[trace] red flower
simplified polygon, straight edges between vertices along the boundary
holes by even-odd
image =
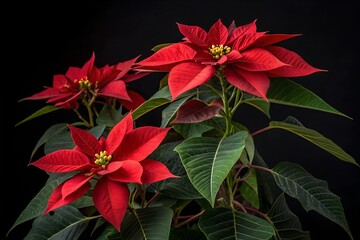
[[[130,74],[131,67],[138,57],[135,58],[123,63],[120,63],[115,66],[106,65],[100,69],[94,66],[95,56],[94,52],[91,57],[81,68],[75,67],[70,67],[65,75],[53,75],[53,87],[46,87],[46,89],[22,100],[38,100],[47,99],[47,103],[51,103],[66,109],[78,109],[80,100],[94,95],[97,97],[114,98],[118,99],[127,109],[132,110],[146,100],[136,92],[126,90],[126,83],[130,81],[135,80],[143,76],[145,74]]]
[[[131,112],[126,117],[115,126],[109,133],[107,138],[101,137],[99,141],[90,133],[84,130],[69,125],[72,138],[76,146],[73,150],[59,150],[51,153],[30,164],[48,172],[55,172],[59,173],[76,171],[80,171],[78,174],[62,183],[54,190],[49,199],[45,214],[57,208],[75,201],[88,192],[91,186],[89,179],[97,179],[92,195],[95,206],[104,218],[120,231],[120,225],[127,209],[129,197],[129,190],[126,183],[132,183],[147,184],[163,180],[168,178],[177,177],[170,173],[166,166],[160,162],[147,158],[159,145],[166,135],[170,128],[142,127],[134,129]]]
[[[146,70],[169,71],[168,83],[173,99],[187,91],[205,83],[213,77],[217,71],[225,76],[229,83],[244,91],[266,99],[266,94],[270,84],[269,77],[292,77],[308,75],[323,70],[312,67],[297,54],[282,47],[272,45],[287,39],[298,36],[300,34],[268,34],[265,32],[256,32],[256,21],[243,26],[236,27],[234,22],[227,28],[219,19],[210,29],[208,32],[197,26],[191,26],[178,24],[179,30],[185,37],[183,42],[172,44],[159,50],[149,57],[137,63],[137,70]]]

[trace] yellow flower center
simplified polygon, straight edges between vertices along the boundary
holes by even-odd
[[[223,46],[222,44],[218,45],[213,45],[209,48],[209,52],[213,55],[213,58],[217,60],[221,58],[220,57],[230,52],[231,50],[231,48],[227,46]]]
[[[87,76],[85,76],[79,79],[80,80],[76,79],[74,81],[75,85],[77,83],[79,86],[80,90],[84,89],[85,90],[90,90],[91,88],[91,83],[88,79]]]
[[[95,164],[100,165],[104,170],[106,166],[109,163],[112,158],[112,155],[108,155],[106,151],[102,151],[98,154],[95,154]]]

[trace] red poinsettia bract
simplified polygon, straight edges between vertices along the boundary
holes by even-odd
[[[279,46],[274,46],[273,44],[301,35],[299,34],[269,34],[266,32],[257,32],[256,20],[249,24],[237,27],[234,22],[227,28],[219,19],[207,32],[200,27],[178,24],[179,30],[185,37],[183,42],[175,43],[162,48],[147,58],[137,63],[136,69],[140,70],[165,71],[169,71],[168,83],[173,99],[185,92],[201,85],[205,83],[213,77],[217,71],[226,78],[229,83],[242,90],[249,93],[260,97],[266,99],[266,94],[270,84],[269,77],[295,77],[308,75],[322,70],[311,66],[296,53]]]
[[[145,74],[141,74],[130,73],[131,67],[138,57],[122,63],[112,66],[106,65],[101,68],[94,67],[95,57],[94,52],[91,57],[81,68],[77,67],[69,67],[69,68],[65,75],[59,74],[53,77],[53,87],[44,87],[47,89],[21,100],[47,100],[47,102],[66,109],[78,109],[80,100],[87,97],[92,96],[118,99],[128,110],[134,109],[146,100],[140,94],[126,89],[126,83],[142,77]]]
[[[30,164],[48,172],[63,173],[68,172],[81,171],[61,184],[54,190],[49,199],[45,214],[57,208],[75,201],[88,192],[91,186],[90,179],[95,179],[97,180],[92,193],[92,197],[95,205],[101,215],[117,229],[120,231],[120,225],[127,209],[129,198],[129,191],[127,183],[147,184],[175,177],[162,162],[147,158],[160,144],[165,137],[170,128],[145,127],[133,128],[133,120],[130,113],[111,130],[106,139],[102,137],[98,140],[90,133],[84,130],[69,125],[71,135],[76,146],[73,150],[68,149],[58,150],[46,155],[38,160]]]

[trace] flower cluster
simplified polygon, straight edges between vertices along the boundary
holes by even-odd
[[[280,46],[280,42],[297,37],[301,34],[273,34],[257,31],[256,21],[238,27],[233,21],[227,28],[220,19],[207,31],[198,26],[192,26],[178,23],[178,29],[184,37],[178,42],[155,46],[153,54],[144,59],[134,58],[111,66],[107,65],[100,68],[95,66],[95,54],[81,67],[70,67],[65,74],[54,75],[52,86],[21,100],[43,100],[47,105],[18,124],[57,110],[73,111],[79,120],[71,123],[53,125],[45,132],[34,151],[44,144],[44,156],[28,164],[49,173],[49,179],[43,188],[18,218],[12,229],[25,221],[35,219],[27,238],[31,239],[41,235],[44,239],[72,236],[74,240],[87,233],[85,229],[93,227],[90,232],[101,239],[184,239],[191,235],[201,239],[308,239],[311,235],[302,229],[300,221],[291,211],[286,203],[285,195],[296,198],[306,210],[313,210],[342,227],[352,237],[339,198],[329,190],[324,181],[317,179],[299,165],[289,162],[282,162],[270,168],[255,147],[255,137],[263,132],[276,128],[291,132],[312,143],[343,161],[359,166],[355,159],[326,137],[314,130],[304,127],[299,120],[291,116],[283,121],[270,121],[268,125],[252,133],[235,118],[235,112],[244,104],[254,107],[270,118],[270,104],[274,103],[311,109],[348,117],[328,104],[314,93],[288,78],[303,76],[326,71],[312,66],[297,53]],[[164,72],[165,76],[161,81],[159,90],[148,99],[144,99],[140,94],[127,88],[134,81],[147,76],[153,72]],[[135,121],[145,114],[162,106],[161,127],[149,126],[136,126]],[[94,226],[86,224],[96,219]]]
[[[184,36],[184,41],[170,45],[161,49],[150,57],[137,63],[140,69],[147,69],[163,71],[169,70],[169,86],[173,99],[185,92],[208,82],[214,75],[218,74],[225,77],[230,84],[246,92],[262,98],[267,99],[266,94],[270,84],[269,77],[292,77],[305,76],[320,71],[325,71],[313,67],[306,62],[297,54],[282,47],[273,45],[284,40],[298,36],[300,34],[268,34],[265,32],[257,32],[255,21],[249,24],[237,28],[234,22],[227,28],[219,19],[210,29],[208,32],[197,26],[190,26],[182,24],[178,24],[179,30]]]
[[[145,158],[156,149],[168,132],[169,128],[143,127],[134,129],[131,114],[130,112],[126,117],[113,127],[109,133],[107,138],[101,137],[99,141],[90,133],[84,130],[69,125],[71,135],[76,147],[71,150],[63,149],[51,153],[30,164],[48,172],[62,173],[66,172],[81,171],[56,187],[49,199],[45,214],[64,205],[71,203],[78,199],[90,190],[91,185],[89,181],[95,179],[96,181],[92,196],[95,206],[102,216],[120,231],[120,225],[127,209],[129,196],[130,194],[126,183],[148,184],[170,178],[175,176],[170,173],[165,165],[157,161]]]

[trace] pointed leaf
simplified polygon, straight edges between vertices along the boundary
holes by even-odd
[[[272,103],[280,104],[298,107],[316,110],[330,113],[339,115],[345,117],[352,119],[348,116],[340,112],[328,104],[322,99],[311,91],[307,89],[299,84],[294,82],[289,79],[283,78],[272,78],[267,94],[268,99]]]
[[[86,228],[89,221],[94,218],[88,218],[84,216],[75,208],[71,206],[62,206],[64,207],[57,209],[53,215],[47,215],[37,218],[33,223],[32,227],[30,231],[24,240],[56,240],[60,239],[67,240],[74,240],[79,239],[82,233]]]
[[[228,31],[227,29],[221,21],[220,18],[210,29],[208,33],[209,39],[210,44],[217,45],[223,45],[225,44],[228,37]]]
[[[260,48],[253,48],[240,53],[242,54],[242,58],[240,59],[238,64],[235,64],[238,66],[242,69],[249,71],[267,71],[278,68],[284,66],[288,65],[282,62],[272,54],[270,52]]]
[[[141,161],[141,164],[143,168],[143,173],[141,177],[141,180],[142,184],[148,184],[161,181],[170,178],[178,178],[178,176],[173,175],[166,166],[162,163],[158,161],[150,159],[145,159],[147,160]]]
[[[179,30],[188,40],[196,45],[206,47],[208,47],[209,43],[208,40],[208,35],[206,31],[202,28],[197,26],[191,26],[178,23],[177,23]]]
[[[254,21],[248,24],[240,26],[232,30],[231,34],[229,38],[228,43],[230,43],[234,41],[240,37],[245,34],[256,32],[257,27],[256,26],[256,20],[254,20]],[[231,26],[236,27],[235,24],[235,23]]]
[[[204,133],[209,131],[213,129],[211,126],[199,123],[193,123],[191,124],[173,124],[173,127],[175,131],[182,135],[184,139],[195,137],[201,137]]]
[[[50,172],[69,172],[83,169],[89,165],[90,165],[90,161],[88,157],[84,154],[78,151],[63,149],[65,150],[60,150],[46,155],[35,161],[29,164],[30,165],[37,167],[45,171]]]
[[[40,109],[29,116],[23,120],[19,122],[15,125],[15,127],[21,124],[38,117],[43,115],[57,110],[62,109],[62,108],[51,105],[49,105]]]
[[[155,46],[151,49],[151,51],[156,52],[161,49],[170,45],[174,43],[162,43],[164,44],[159,44]]]
[[[263,47],[267,46],[272,45],[279,42],[292,38],[299,36],[301,36],[301,34],[267,34],[262,36],[251,46],[254,47]]]
[[[135,120],[142,116],[143,115],[153,110],[170,102],[170,100],[166,98],[154,98],[146,101],[138,107],[132,112],[133,119]]]
[[[154,207],[150,208],[139,209],[135,210],[126,215],[122,224],[122,230],[123,238],[129,240],[138,240],[142,239],[147,240],[152,240],[169,239],[170,229],[171,222],[173,214],[172,210],[170,208],[162,207]]]
[[[46,208],[48,200],[51,194],[55,188],[63,182],[71,177],[77,173],[75,172],[70,172],[72,173],[58,174],[53,174],[48,180],[44,187],[42,187],[35,197],[31,200],[24,210],[20,214],[11,228],[8,233],[13,229],[20,224],[35,218],[42,215],[44,212]]]
[[[126,134],[134,130],[134,123],[131,112],[129,113],[119,122],[112,128],[107,137],[105,141],[105,148],[108,154],[112,154],[115,152],[122,142]]]
[[[68,130],[68,126],[65,130],[64,128],[63,131],[60,131],[56,134],[52,136],[48,140],[45,144],[44,147],[44,152],[45,154],[49,154],[55,151],[63,149],[72,149],[76,146],[71,137],[70,131]]]
[[[233,68],[225,68],[224,71],[226,78],[228,82],[241,90],[259,97],[263,98],[267,100],[266,94],[270,84],[270,82],[266,74],[261,72],[249,72],[235,67]]]
[[[110,223],[120,232],[120,226],[126,212],[128,206],[129,196],[129,190],[126,184],[112,181],[107,177],[102,177],[97,183],[94,189],[93,194],[93,199],[95,206],[101,215]]]
[[[172,44],[168,46],[164,47],[160,49],[149,57],[137,63],[138,65],[143,66],[160,66],[172,64],[188,60],[193,59],[196,53],[197,52],[190,47],[185,44],[181,43],[175,43],[177,44]]]
[[[259,204],[264,212],[268,211],[272,206],[278,195],[280,195],[280,191],[271,173],[270,172],[257,169],[255,169],[256,174],[257,178],[258,190],[259,200]],[[262,158],[260,154],[255,150],[254,161],[253,159],[253,164],[267,168],[269,168],[268,166]]]
[[[270,118],[270,103],[261,98],[256,97],[252,95],[245,93],[244,94],[244,98],[243,103],[245,103],[249,105],[254,107],[259,110],[263,113],[269,118]]]
[[[123,117],[123,116],[119,110],[115,109],[112,105],[108,105],[106,104],[101,110],[98,117],[96,119],[96,123],[99,125],[104,125],[108,127],[112,127],[118,123]]]
[[[102,150],[99,142],[95,137],[95,136],[85,130],[75,127],[69,124],[68,125],[72,138],[74,142],[81,152],[82,152],[92,157],[94,156]]]
[[[142,161],[158,147],[165,137],[170,128],[161,128],[149,126],[143,126],[145,127],[140,127],[127,134],[124,138],[121,144],[115,153],[119,153],[118,159],[119,161],[124,160],[129,160]]]
[[[149,98],[149,99],[164,98],[170,100],[171,100],[171,94],[168,86],[166,85],[160,89]],[[164,78],[166,78],[167,80],[168,75],[167,73]]]
[[[167,127],[170,122],[172,119],[176,114],[179,109],[190,97],[190,96],[182,98],[171,103],[166,107],[163,109],[162,113],[161,122],[161,126],[159,127]]]
[[[340,198],[329,190],[326,182],[315,178],[302,167],[296,164],[287,162],[282,162],[272,169],[273,176],[277,184],[285,193],[294,198],[298,199],[301,204],[306,211],[313,210],[325,217],[341,226],[348,234],[351,239],[353,238],[348,225],[340,199]]]
[[[232,49],[236,50],[239,52],[243,53],[243,50],[247,49],[258,39],[266,33],[264,32],[251,32],[253,33],[249,33],[245,34],[238,38],[234,41]],[[251,48],[250,50],[254,49],[255,48]],[[245,50],[244,53],[246,52]]]
[[[275,232],[271,224],[265,220],[249,214],[241,212],[236,212],[229,209],[221,208],[207,209],[204,214],[200,218],[199,222],[199,226],[202,231],[206,236],[208,240],[230,239],[233,240],[264,240],[271,239]]]
[[[302,227],[299,218],[293,213],[291,211],[286,203],[284,194],[281,194],[275,202],[267,214],[273,225],[275,229],[276,233],[280,240],[290,239],[303,240],[310,240],[310,236],[309,232],[302,231]]]
[[[86,207],[94,206],[94,204],[91,196],[87,196],[85,195],[83,196],[77,200],[70,204],[72,206],[78,209]]]
[[[171,173],[180,177],[167,179],[163,181],[149,185],[147,189],[156,192],[172,197],[176,199],[199,199],[203,197],[199,193],[190,182],[188,177],[177,152],[172,150],[181,142],[177,141],[178,142],[171,142],[160,145],[150,156],[151,158],[159,161],[166,165]]]
[[[172,101],[180,95],[184,93],[205,83],[213,77],[215,73],[215,68],[211,65],[204,65],[199,63],[193,62],[184,62],[178,64],[172,68],[169,74],[168,83],[170,91],[172,96]]]
[[[348,162],[360,167],[358,163],[356,162],[354,158],[347,153],[345,151],[332,141],[319,133],[311,129],[296,125],[283,122],[273,121],[271,122],[270,123],[270,128],[278,128],[286,130],[291,132],[311,142],[326,151],[343,161]]]
[[[67,129],[67,127],[66,123],[60,123],[56,124],[47,129],[38,141],[31,154],[30,160],[32,159],[34,155],[41,146],[47,142],[50,138]]]
[[[209,105],[204,102],[200,101],[201,100],[192,99],[187,102],[180,107],[176,115],[176,118],[171,122],[174,123],[195,123],[210,119],[219,113],[220,109],[221,109],[221,105],[213,104],[209,104]]]
[[[96,239],[97,240],[122,240],[121,233],[118,232],[117,229],[112,226],[113,225],[108,224],[102,232]]]
[[[243,198],[248,202],[254,207],[257,209],[259,209],[259,201],[258,190],[257,181],[256,172],[254,169],[250,169],[251,173],[247,173],[252,175],[248,178],[241,184],[240,188],[240,192]]]
[[[55,134],[52,135],[47,141],[44,147],[44,150],[45,154],[48,154],[58,150],[65,149],[72,149],[75,147],[75,143],[74,143],[69,130],[67,126],[65,129],[60,130]],[[103,134],[105,127],[105,125],[94,126],[96,127],[89,129],[89,132],[97,138],[98,138]]]
[[[301,56],[294,52],[282,47],[276,46],[269,46],[264,48],[273,54],[281,61],[285,63],[289,64],[289,66],[284,66],[270,71],[268,72],[274,76],[289,77],[307,76],[316,72],[322,72],[327,70],[324,70],[313,67],[304,60]]]
[[[251,164],[254,158],[255,152],[255,147],[253,139],[253,137],[249,134],[247,138],[246,139],[245,144],[245,148],[249,161],[250,165]]]
[[[243,131],[242,132],[238,132],[228,137],[224,137],[220,139],[207,137],[191,138],[186,140],[177,146],[174,150],[179,153],[182,162],[191,182],[194,186],[209,202],[213,207],[214,205],[216,196],[220,186],[233,166],[239,158],[245,146],[245,139],[247,136],[247,132]]]

